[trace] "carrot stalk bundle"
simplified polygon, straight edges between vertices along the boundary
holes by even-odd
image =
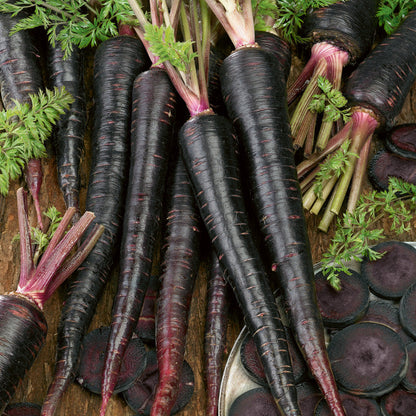
[[[58,174],[58,182],[63,194],[64,200],[67,208],[74,206],[79,211],[80,176],[79,171],[82,153],[84,148],[84,134],[86,130],[87,115],[85,102],[86,96],[84,82],[84,59],[83,54],[79,48],[75,47],[69,56],[64,59],[64,53],[59,43],[54,46],[49,44],[47,56],[49,84],[53,87],[64,87],[70,93],[74,100],[70,107],[56,124],[54,132],[54,145],[56,157]],[[75,217],[80,217],[78,212]]]
[[[342,142],[349,139],[351,143],[348,149],[351,153],[348,166],[338,180],[336,188],[333,193],[331,203],[321,220],[319,228],[326,232],[334,215],[338,215],[342,207],[348,188],[351,188],[349,200],[347,208],[350,213],[354,210],[365,170],[359,167],[368,164],[361,159],[359,165],[355,155],[368,158],[367,146],[377,128],[386,128],[391,127],[402,108],[405,100],[416,78],[416,53],[413,45],[416,40],[416,33],[414,29],[416,22],[416,9],[413,9],[397,29],[395,33],[379,43],[350,76],[346,84],[345,95],[349,102],[353,112],[352,119],[337,135],[337,142]]]
[[[37,93],[44,88],[39,59],[39,54],[35,46],[31,33],[27,30],[17,32],[12,35],[9,33],[15,24],[19,22],[19,17],[13,17],[9,14],[4,13],[0,13],[0,92],[4,108],[8,109],[15,106],[15,100],[21,103],[30,103],[30,95]],[[39,197],[40,189],[43,177],[40,160],[33,160],[26,166],[25,173],[30,192],[33,198],[38,220],[38,225],[42,230],[43,226]]]
[[[222,376],[222,364],[226,346],[227,314],[228,309],[227,290],[228,286],[226,282],[224,274],[217,257],[213,251],[211,255],[210,271],[207,292],[207,313],[206,313],[204,353],[205,358],[204,363],[207,394],[207,405],[206,416],[217,416],[218,412],[220,388]]]
[[[312,96],[320,91],[317,82],[319,76],[325,76],[338,91],[341,87],[341,81],[343,70],[348,64],[355,64],[367,54],[373,43],[377,22],[376,16],[379,0],[350,0],[346,1],[339,1],[328,6],[312,10],[305,19],[304,30],[306,36],[311,38],[313,45],[311,49],[311,55],[302,72],[288,90],[288,103],[291,104],[299,93],[304,89],[306,89],[295,109],[291,119],[291,126],[295,148],[304,146],[305,154],[310,154],[313,150],[313,143],[306,137],[314,138],[314,132],[317,114],[309,109]],[[333,124],[332,121],[323,119],[316,141],[316,148],[319,152],[325,147],[330,135]]]
[[[55,291],[75,270],[87,256],[102,233],[104,227],[96,225],[89,233],[83,243],[70,258],[71,251],[93,220],[94,214],[87,211],[74,226],[64,235],[69,222],[74,214],[73,208],[66,212],[49,245],[37,266],[33,262],[32,246],[27,215],[27,201],[25,192],[21,187],[17,192],[18,213],[20,236],[21,270],[19,282],[17,290],[0,296],[0,411],[3,411],[12,397],[18,385],[32,365],[45,341],[47,330],[47,323],[42,309],[44,304]]]
[[[184,359],[190,307],[194,285],[199,267],[200,251],[200,236],[201,221],[192,190],[182,159],[178,158],[167,194],[168,200],[164,242],[162,249],[162,273],[160,277],[161,285],[157,303],[156,322],[156,348],[159,372],[159,381],[155,394],[151,415],[160,416],[165,415],[169,416],[176,401],[179,391],[180,381]]]
[[[87,330],[102,292],[109,278],[121,231],[126,186],[127,182],[131,111],[131,92],[135,76],[146,68],[148,64],[147,56],[140,40],[127,36],[118,36],[103,42],[97,49],[94,60],[93,96],[95,101],[94,114],[94,123],[92,131],[92,158],[86,204],[87,209],[94,210],[98,222],[105,226],[106,231],[87,260],[71,280],[68,295],[63,306],[60,322],[58,327],[57,354],[54,378],[50,386],[42,408],[42,415],[53,415],[59,405],[59,401],[74,378],[83,337]]]
[[[111,330],[106,354],[102,388],[102,398],[101,415],[105,414],[106,407],[113,392],[126,346],[137,324],[151,272],[154,246],[159,231],[162,212],[162,202],[166,179],[168,161],[172,148],[177,102],[177,95],[164,69],[155,66],[141,74],[135,79],[133,87],[133,100],[131,134],[131,159],[120,252],[120,272],[117,293],[113,304]]]

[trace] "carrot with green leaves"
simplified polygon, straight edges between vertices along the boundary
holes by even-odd
[[[37,264],[33,260],[33,249],[27,211],[27,193],[20,187],[17,192],[17,207],[20,237],[21,268],[18,288],[14,291],[0,295],[0,332],[1,336],[0,347],[0,409],[2,413],[13,396],[20,382],[32,365],[45,341],[47,330],[47,324],[43,309],[44,304],[62,283],[71,275],[87,256],[103,232],[103,226],[96,225],[90,232],[76,252],[71,255],[71,251],[94,219],[94,213],[86,212],[74,226],[65,234],[75,210],[71,208],[66,212],[42,256]]]
[[[268,263],[283,293],[291,325],[300,348],[334,415],[345,416],[326,351],[324,328],[317,304],[314,284],[313,265],[295,162],[286,99],[286,79],[277,58],[255,43],[253,17],[249,0],[243,3],[207,0],[208,4],[225,28],[236,49],[223,62],[220,75],[222,90],[228,113],[235,127],[242,151],[242,165],[249,184],[256,224],[259,228],[265,244]]]
[[[178,92],[184,100],[191,116],[181,128],[179,135],[181,152],[193,189],[204,225],[223,269],[227,270],[227,278],[236,296],[248,327],[254,338],[262,360],[275,401],[285,415],[300,415],[296,397],[296,392],[287,345],[286,335],[279,311],[251,231],[248,225],[247,211],[242,192],[237,142],[231,122],[227,118],[215,114],[209,107],[207,88],[208,65],[206,59],[209,49],[209,20],[210,14],[205,2],[191,3],[188,8],[192,23],[189,28],[185,4],[181,2],[181,15],[182,31],[185,35],[185,42],[166,45],[165,41],[169,28],[162,32],[156,31],[148,32],[149,41],[157,50]],[[187,56],[181,62],[185,67],[173,66],[169,52],[179,50],[187,51],[181,56]],[[195,46],[197,53],[192,49],[191,39],[197,39]],[[190,37],[192,32],[196,38]]]

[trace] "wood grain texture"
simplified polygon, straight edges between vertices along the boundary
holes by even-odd
[[[207,259],[209,253],[205,253],[195,287],[190,316],[190,324],[188,332],[186,358],[195,372],[195,391],[191,401],[177,416],[203,416],[206,402],[203,365],[203,335],[206,303]],[[65,285],[56,292],[44,307],[49,329],[46,342],[31,370],[19,388],[12,402],[27,401],[41,404],[46,394],[48,386],[52,379],[55,354],[56,334],[62,303],[65,297]],[[16,205],[16,189],[24,183],[15,180],[11,185],[9,196],[0,200],[0,268],[2,275],[0,282],[0,292],[7,292],[16,289],[19,273],[19,248],[17,242],[12,241],[18,229]],[[74,382],[66,393],[56,416],[99,415],[100,397],[87,392]],[[43,160],[44,180],[41,190],[41,205],[43,209],[54,204],[62,213],[64,210],[64,201],[57,185],[55,160],[52,155],[49,159]],[[308,230],[314,262],[318,262],[327,248],[334,231],[334,225],[331,226],[327,234],[317,231],[319,218],[307,213]],[[112,278],[103,295],[90,328],[91,330],[102,325],[109,325],[111,318],[111,308],[117,282],[117,271],[114,270]],[[227,341],[227,352],[228,354],[242,326],[241,317],[236,306],[232,307],[228,326]],[[415,85],[406,100],[406,102],[397,122],[416,122],[416,90]],[[107,414],[114,416],[126,416],[134,414],[124,402],[121,396],[114,396],[110,402]],[[389,220],[382,219],[379,225],[384,227],[387,238],[403,241],[416,241],[416,217],[411,231],[398,237],[391,232]],[[81,201],[85,201],[89,154],[88,141],[85,156],[82,163],[83,175],[81,197]],[[29,209],[31,221],[35,224],[35,209],[29,200]],[[373,151],[381,145],[376,135],[373,142]],[[369,190],[370,186],[367,180],[365,187]],[[292,73],[292,78],[296,73],[296,67]],[[300,62],[294,59],[295,64]]]

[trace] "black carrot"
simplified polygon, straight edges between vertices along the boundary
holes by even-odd
[[[229,19],[225,19],[225,9],[218,7],[211,0],[207,2],[225,27],[235,27],[238,22],[247,28],[243,35],[230,33],[236,49],[225,59],[221,68],[220,77],[223,95],[229,116],[235,126],[242,152],[242,165],[249,184],[256,221],[264,241],[271,271],[275,272],[284,297],[287,310],[296,340],[314,377],[320,386],[334,414],[345,416],[326,351],[324,330],[316,299],[312,258],[294,157],[286,97],[286,82],[283,71],[276,57],[255,44],[254,30],[248,2],[241,13],[237,8],[234,14],[228,14]]]
[[[185,123],[180,132],[180,142],[184,159],[192,182],[202,218],[221,264],[227,271],[227,278],[235,294],[245,318],[245,322],[256,343],[274,397],[279,407],[285,415],[300,415],[296,402],[296,396],[285,331],[275,300],[249,226],[241,187],[239,163],[236,138],[233,132],[232,124],[224,117],[209,112],[195,115]]]
[[[5,13],[0,13],[0,92],[4,108],[8,109],[15,106],[15,100],[21,103],[30,103],[30,94],[36,94],[44,88],[39,56],[31,32],[27,30],[17,32],[11,35],[10,31],[19,21],[19,17],[13,17],[9,14]],[[42,181],[42,172],[40,160],[33,162],[27,166],[25,173],[29,187],[35,206],[39,225],[42,230],[43,227],[39,197],[40,188]]]
[[[47,53],[48,75],[49,85],[52,87],[64,87],[70,93],[74,100],[70,107],[60,119],[57,123],[54,132],[54,145],[57,163],[58,181],[60,187],[65,201],[66,207],[75,207],[79,213],[74,217],[79,216],[80,173],[79,173],[81,158],[84,148],[84,136],[86,129],[87,116],[86,109],[86,95],[84,81],[84,57],[82,52],[79,48],[74,47],[71,53],[64,60],[64,54],[60,42],[54,46],[49,43]]]
[[[74,378],[83,337],[87,330],[102,292],[111,275],[110,271],[118,248],[117,244],[120,237],[124,206],[125,190],[127,183],[131,112],[131,93],[135,76],[147,67],[148,61],[144,48],[139,40],[128,36],[118,36],[103,42],[97,49],[94,60],[93,94],[94,100],[94,117],[91,142],[92,155],[86,204],[86,208],[94,211],[97,220],[107,228],[105,232],[88,259],[70,281],[69,291],[63,307],[60,322],[58,327],[57,354],[54,378],[50,386],[42,408],[42,415],[53,415],[59,405],[59,401]]]
[[[323,76],[329,80],[335,89],[340,90],[343,70],[347,65],[357,64],[370,50],[374,40],[377,23],[376,15],[378,8],[379,0],[349,0],[347,1],[338,1],[328,6],[315,9],[306,15],[303,30],[312,43],[311,55],[302,72],[288,90],[288,104],[292,103],[298,93],[305,87],[305,91],[292,114],[291,125],[295,148],[304,146],[304,153],[309,154],[315,150],[319,151],[326,147],[334,122],[324,114],[315,143],[313,143],[317,113],[310,110],[311,98],[321,91],[318,85],[318,76]]]
[[[296,398],[296,392],[284,326],[253,236],[249,228],[245,203],[243,199],[236,139],[231,122],[227,118],[215,114],[209,107],[207,88],[207,59],[209,48],[209,11],[204,1],[190,4],[190,15],[195,34],[203,33],[202,41],[197,35],[196,47],[198,54],[187,53],[187,67],[183,70],[173,67],[169,58],[165,64],[172,81],[187,105],[191,118],[186,121],[180,131],[179,138],[182,155],[190,178],[201,216],[208,234],[222,267],[227,270],[228,279],[237,299],[250,331],[260,352],[267,377],[275,401],[285,415],[300,415]],[[191,37],[184,4],[180,2],[181,10],[181,21],[187,40],[195,40]],[[166,49],[163,38],[157,37],[158,33],[152,32],[148,36],[162,49]],[[191,76],[185,76],[190,72]]]
[[[157,303],[156,322],[156,348],[159,372],[159,380],[156,390],[152,407],[151,414],[157,416],[170,415],[176,402],[179,391],[181,374],[184,361],[186,340],[190,308],[194,285],[199,268],[200,252],[201,228],[202,224],[189,179],[182,160],[178,157],[167,191],[166,213],[162,251],[162,259],[160,280],[161,285]]]
[[[228,286],[222,269],[219,263],[218,258],[214,252],[212,252],[209,265],[210,269],[207,292],[207,307],[204,337],[204,364],[207,395],[207,401],[206,416],[217,416],[220,396],[220,388],[222,377],[223,360],[226,350],[227,317],[228,307],[227,291]]]
[[[18,288],[14,291],[0,295],[0,412],[2,413],[14,394],[18,385],[32,365],[45,341],[47,330],[47,324],[43,309],[44,304],[54,292],[60,284],[69,277],[86,257],[104,230],[102,226],[94,227],[77,251],[70,257],[71,251],[93,220],[94,214],[87,211],[74,226],[65,234],[68,225],[75,211],[73,208],[66,212],[51,241],[38,264],[34,263],[27,209],[27,200],[25,191],[20,187],[17,193],[17,210],[19,223],[20,239],[21,267]]]
[[[154,66],[149,70],[144,72],[135,79],[132,92],[131,159],[123,223],[123,229],[120,250],[120,271],[117,292],[113,304],[111,330],[106,355],[102,388],[102,398],[101,415],[105,414],[106,408],[115,386],[126,344],[131,337],[137,324],[151,272],[154,247],[160,228],[163,195],[168,169],[168,160],[172,151],[177,104],[177,94],[164,69]]]

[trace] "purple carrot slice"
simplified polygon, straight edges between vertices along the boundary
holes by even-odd
[[[316,382],[311,380],[309,380],[296,385],[298,397],[298,401],[301,412],[301,415],[305,416],[305,415],[309,416],[313,415],[314,410],[317,404],[323,397],[322,393],[319,388]]]
[[[371,322],[383,324],[388,326],[396,332],[398,333],[405,345],[406,345],[414,341],[412,337],[405,332],[400,322],[399,314],[399,310],[398,306],[390,301],[382,299],[376,299],[370,301],[367,311],[363,317],[358,322]]]
[[[334,334],[328,346],[328,352],[336,380],[341,389],[353,394],[376,397],[386,394],[396,388],[406,374],[407,368],[407,353],[405,345],[397,333],[387,326],[369,322],[361,322],[349,326]]]
[[[408,356],[408,365],[407,372],[402,382],[402,386],[408,391],[412,393],[416,393],[416,342],[413,342],[406,345],[407,352]]]
[[[416,395],[401,389],[396,389],[386,396],[382,398],[380,404],[383,416],[414,416],[416,407]]]
[[[399,156],[411,159],[416,159],[416,123],[405,123],[397,125],[388,131],[384,136],[384,143],[386,147],[389,151],[398,155]]]
[[[403,327],[407,333],[411,336],[416,339],[416,322],[415,318],[416,304],[416,282],[408,288],[403,296],[400,301],[399,309],[399,313],[400,321]]]
[[[269,390],[263,387],[253,389],[249,390],[237,397],[232,403],[227,416],[251,416],[255,415],[260,416],[284,416],[277,407],[274,399]]]
[[[388,190],[389,178],[394,177],[399,178],[411,184],[416,184],[416,160],[404,158],[386,150],[379,150],[370,160],[368,170],[368,177],[373,186],[377,189],[382,190]]]
[[[379,253],[383,253],[382,257],[376,260],[370,261],[366,256],[361,263],[361,272],[363,276],[367,281],[371,291],[380,297],[390,299],[397,299],[401,298],[409,286],[416,282],[416,249],[409,244],[397,241],[385,241],[374,246],[373,250]]]
[[[147,354],[147,365],[142,375],[138,377],[133,385],[122,393],[124,399],[129,407],[138,415],[150,416],[154,395],[159,378],[158,371],[157,357],[155,349],[150,349]],[[175,414],[185,407],[190,400],[193,394],[195,384],[193,370],[185,359],[183,366],[180,386],[178,396],[175,405],[173,406],[171,414]]]
[[[3,416],[40,416],[41,412],[41,407],[39,404],[27,402],[21,402],[17,403],[12,403],[8,405],[4,411]]]
[[[90,332],[84,337],[80,357],[80,361],[77,373],[76,380],[80,385],[92,393],[101,394],[101,386],[105,352],[111,328],[102,326]],[[115,391],[116,394],[128,389],[143,372],[146,366],[146,350],[141,338],[137,337],[130,340],[124,356],[122,365]]]
[[[359,273],[350,269],[350,275],[343,272],[339,275],[341,282],[341,290],[337,291],[330,285],[327,279],[322,272],[318,272],[315,277],[315,284],[316,288],[318,305],[323,319],[324,325],[331,328],[337,328],[344,327],[353,323],[360,319],[367,310],[369,301],[369,290],[368,285]]]
[[[380,407],[376,400],[370,398],[357,396],[344,392],[340,392],[341,401],[348,416],[381,416]],[[331,416],[331,412],[327,404],[324,400],[320,400],[315,409],[314,416]]]
[[[240,356],[241,362],[248,375],[257,383],[262,386],[267,386],[267,382],[258,352],[257,351],[253,338],[247,334],[243,340],[240,349]],[[288,348],[292,364],[292,367],[295,383],[299,383],[303,378],[307,371],[307,365],[302,355],[290,330],[287,330],[287,334]]]

